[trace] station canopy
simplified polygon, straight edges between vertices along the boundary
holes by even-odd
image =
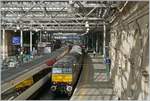
[[[78,32],[82,33],[86,32],[87,29],[100,31],[105,21],[105,24],[109,24],[109,23],[112,19],[113,14],[117,11],[122,3],[123,2],[111,1],[91,0],[1,0],[1,28],[3,28],[7,30],[18,30],[16,29],[23,30],[34,30],[36,31],[43,30],[55,32]]]

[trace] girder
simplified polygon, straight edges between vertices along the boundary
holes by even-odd
[[[50,25],[50,26],[54,25],[58,25],[59,23],[22,23],[22,25],[32,25],[32,26],[36,25],[34,26],[39,25],[46,25],[46,26]],[[85,26],[85,23],[72,23],[68,22],[70,23],[60,23],[60,25],[64,25],[62,26],[66,25],[75,26],[79,26],[80,25]],[[14,23],[4,23],[6,24],[2,24],[6,26],[7,25],[18,25]],[[89,23],[90,26],[95,26],[95,23]],[[100,26],[104,24],[103,23],[99,23],[96,25]]]
[[[57,18],[59,17],[51,18],[46,17],[48,18],[45,17],[45,18],[38,17],[34,18],[29,17],[25,18],[21,18],[21,21],[29,21],[33,20],[38,21],[49,21],[53,20],[62,21],[66,21],[79,20],[90,20],[95,21],[93,20],[103,21],[104,19],[103,18],[91,17],[84,17],[78,18],[80,17],[76,18],[78,17],[71,18],[67,17],[69,18]],[[2,18],[2,20],[11,20],[9,21],[16,19],[14,18]]]
[[[104,1],[94,0],[72,0],[72,2],[69,0],[1,0],[1,22],[2,22],[1,26],[4,28],[8,29],[12,27],[13,27],[14,30],[17,25],[25,27],[26,26],[30,27],[32,26],[34,30],[37,26],[40,27],[41,30],[43,25],[47,29],[49,29],[49,26],[53,27],[54,25],[56,28],[54,29],[59,29],[55,26],[58,26],[65,30],[66,25],[67,26],[71,26],[73,28],[78,28],[75,26],[79,26],[79,28],[85,27],[82,29],[86,30],[85,23],[87,20],[89,23],[90,29],[95,27],[99,27],[103,24],[104,20],[106,23],[107,21],[105,17],[106,14],[109,15],[109,12],[105,13],[107,8],[107,11],[110,11],[111,8],[116,8],[118,7],[118,3],[110,1],[107,1],[107,3],[102,2]],[[100,11],[102,12],[97,12]]]

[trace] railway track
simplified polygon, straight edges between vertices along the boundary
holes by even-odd
[[[44,70],[47,70],[48,68],[48,67],[45,63],[47,60],[44,59],[44,61],[40,63],[37,65],[36,65],[37,67],[31,70],[30,68],[30,70],[26,69],[27,70],[29,70],[24,72],[26,73],[22,74],[22,72],[20,76],[18,72],[17,72],[18,74],[16,75],[16,73],[13,73],[14,75],[13,74],[14,80],[11,75],[10,78],[9,76],[10,82],[7,78],[7,80],[3,80],[2,84],[2,88],[1,95],[3,100],[5,99],[10,100],[14,99],[18,100],[19,99],[23,100],[28,98],[29,97],[36,91],[45,84],[46,81],[48,81],[49,75],[50,74],[44,75],[46,74],[42,75],[45,76],[36,82],[35,83],[34,85],[25,90],[25,91],[18,94],[16,91],[15,86],[16,88],[16,85],[25,80],[28,78],[33,76],[38,74],[38,75],[41,75],[39,74],[38,73],[42,71],[43,71],[42,73],[44,73]],[[52,56],[48,56],[48,58],[55,58],[53,57],[58,56],[58,54],[60,55],[59,58],[63,56],[65,54],[64,49],[60,49],[56,52],[55,53],[54,51]],[[15,74],[15,76],[19,76],[18,77],[14,77]]]
[[[56,94],[52,93],[50,87],[51,89],[51,83],[49,79],[38,91],[31,96],[28,100],[70,100],[72,96],[68,97],[67,94]],[[73,91],[74,94],[74,91],[78,83],[80,78],[81,78],[80,75],[81,77],[82,68],[84,67],[81,67],[81,69],[79,73],[79,76],[76,83],[75,84]]]
[[[27,100],[68,100],[71,98],[66,95],[61,94],[57,94],[57,95],[52,93],[50,89],[51,85],[50,81],[46,82],[43,86],[44,87],[42,87]]]

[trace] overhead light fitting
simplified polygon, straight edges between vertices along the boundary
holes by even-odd
[[[69,4],[73,4],[73,1],[71,0],[69,0]]]
[[[36,32],[38,32],[38,29],[35,29]]]
[[[89,31],[89,28],[87,28],[87,31]]]
[[[86,30],[86,33],[88,33],[90,29],[88,27]]]
[[[86,33],[90,32],[88,31],[90,30],[86,30]]]
[[[85,23],[85,27],[88,28],[89,28],[89,24],[87,20]]]
[[[17,30],[21,29],[20,28],[17,24]]]

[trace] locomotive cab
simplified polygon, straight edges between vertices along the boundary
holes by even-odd
[[[59,92],[63,94],[68,94],[69,97],[73,92],[73,90],[77,82],[81,68],[82,60],[82,51],[80,46],[74,45],[76,46],[73,46],[69,53],[61,59],[56,62],[53,66],[52,68],[51,83],[52,81],[51,90],[53,92]]]
[[[60,91],[58,92],[64,93],[64,92],[68,94],[72,92],[72,83],[73,79],[72,74],[72,68],[69,66],[65,66],[63,63],[62,65],[56,66],[55,65],[52,69],[52,83],[51,90],[55,92]]]

